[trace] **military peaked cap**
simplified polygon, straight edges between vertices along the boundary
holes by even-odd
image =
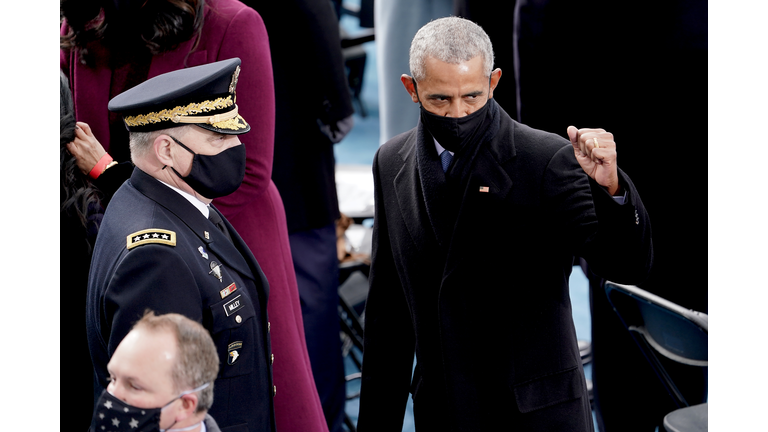
[[[241,134],[250,131],[250,126],[238,113],[235,92],[241,61],[238,57],[226,60],[174,71],[154,77],[120,94],[108,102],[108,110],[122,115],[127,129],[132,132],[145,132],[170,128],[193,124],[212,131],[225,134]]]

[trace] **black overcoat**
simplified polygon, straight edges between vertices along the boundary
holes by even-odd
[[[214,403],[209,411],[223,430],[244,431],[274,431],[273,391],[269,329],[267,313],[268,283],[253,255],[232,226],[222,217],[232,238],[232,243],[196,208],[178,193],[137,168],[115,194],[106,212],[97,238],[89,277],[86,316],[89,346],[96,374],[95,394],[99,396],[108,383],[107,363],[119,343],[147,308],[158,314],[178,312],[204,325],[211,333],[220,358],[219,376],[214,383]],[[163,239],[171,241],[171,231],[176,245],[159,242]],[[221,280],[213,269],[218,263]],[[139,237],[139,245],[129,247]]]
[[[646,277],[652,262],[650,221],[631,179],[619,170],[621,187],[627,191],[626,203],[620,204],[587,176],[576,161],[571,144],[564,138],[516,123],[501,109],[500,128],[491,141],[481,144],[458,195],[448,200],[441,190],[440,164],[431,139],[420,125],[390,140],[377,151],[373,166],[376,202],[369,295],[366,306],[365,338],[359,430],[400,430],[408,392],[413,393],[415,426],[420,430],[508,430],[543,431],[588,431],[594,429],[571,310],[568,282],[576,255],[586,258],[595,270],[608,279],[636,284]],[[414,352],[417,362],[411,380]]]

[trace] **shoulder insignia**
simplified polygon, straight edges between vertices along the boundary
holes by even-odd
[[[129,250],[137,246],[153,243],[165,244],[172,246],[176,246],[176,233],[170,230],[158,229],[146,229],[130,234],[132,235],[127,236],[127,247]]]

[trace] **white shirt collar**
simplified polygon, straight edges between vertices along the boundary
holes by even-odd
[[[196,197],[182,190],[159,180],[158,181],[175,191],[185,198],[192,204],[208,219],[209,213],[209,206],[201,201]]]
[[[433,137],[433,139],[438,156],[446,149],[439,144],[437,140]],[[454,153],[455,152],[450,151],[449,152],[453,157]]]

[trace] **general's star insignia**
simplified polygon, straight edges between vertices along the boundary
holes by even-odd
[[[166,244],[164,245],[176,246],[176,233],[172,231],[158,228],[150,228],[133,233],[127,236],[127,247],[129,250],[137,246],[153,243]]]

